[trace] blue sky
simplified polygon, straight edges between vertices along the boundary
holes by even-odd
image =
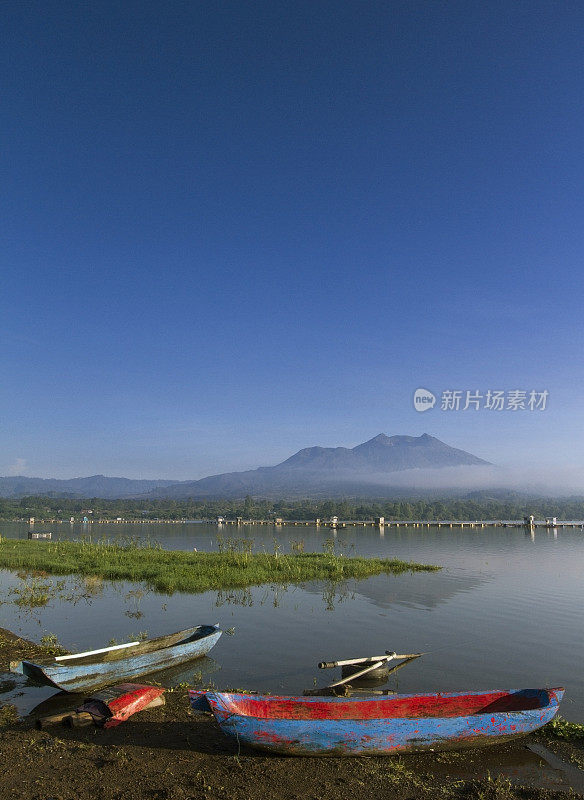
[[[584,71],[581,38],[584,10],[579,2],[442,2],[129,2],[12,2],[2,31],[1,292],[0,474],[68,477],[98,473],[183,479],[278,462],[305,445],[354,445],[379,433],[430,434],[500,464],[584,467],[583,426]],[[544,412],[415,412],[411,396],[419,385],[432,390],[549,390],[548,406]]]

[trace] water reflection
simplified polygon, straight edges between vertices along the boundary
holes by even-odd
[[[104,583],[102,579],[94,576],[85,577],[55,578],[48,576],[46,572],[30,571],[19,571],[13,574],[5,572],[0,587],[0,605],[10,604],[19,608],[20,612],[34,616],[35,610],[44,608],[49,606],[53,607],[58,601],[74,605],[83,602],[87,605],[91,605],[93,600],[103,594]]]
[[[252,607],[253,603],[253,596],[250,588],[245,589],[231,590],[219,590],[216,596],[215,605],[217,607],[221,607],[224,605],[231,605]]]
[[[268,585],[190,595],[163,596],[136,584],[37,575],[39,583],[51,583],[47,605],[30,608],[14,603],[29,575],[0,572],[0,625],[36,641],[50,632],[72,651],[104,646],[113,638],[122,643],[139,627],[156,636],[206,622],[219,622],[224,630],[235,628],[235,638],[224,635],[212,652],[222,671],[214,679],[219,685],[283,693],[300,692],[322,677],[316,669],[316,662],[391,650],[429,653],[399,673],[400,691],[462,690],[566,684],[567,690],[561,714],[575,721],[584,720],[584,677],[578,667],[584,658],[584,623],[580,611],[584,597],[582,574],[584,539],[581,530],[539,529],[534,534],[514,528],[456,529],[342,529],[334,539],[329,529],[281,527],[277,532],[269,526],[249,526],[237,546],[244,549],[252,539],[255,551],[324,552],[332,538],[337,554],[389,557],[444,565],[442,572],[375,576],[361,581],[350,580],[342,584]],[[218,550],[218,527],[209,525],[94,526],[90,526],[92,538],[142,535],[170,549]],[[55,527],[55,538],[78,538],[82,533],[80,525]],[[5,525],[3,536],[26,535],[26,526]],[[232,529],[226,525],[222,535],[224,545]]]
[[[374,576],[358,583],[356,588],[360,596],[370,601],[374,606],[384,609],[399,607],[421,608],[431,610],[454,599],[458,594],[472,592],[491,579],[490,575],[457,575],[446,572],[435,573],[432,581],[417,580],[418,577],[423,577],[422,573],[391,576],[389,581],[386,576]]]
[[[185,664],[156,673],[152,676],[163,686],[169,688],[182,686],[211,688],[217,684],[218,678],[218,674],[222,668],[220,664],[215,660],[207,656]]]
[[[141,601],[147,592],[147,590],[136,588],[129,591],[124,595],[124,599],[129,605],[129,606],[124,613],[127,617],[138,620],[144,616],[144,615],[140,608]]]
[[[262,586],[260,599],[254,597],[257,587],[232,590],[219,590],[216,595],[215,606],[219,608],[226,605],[233,606],[252,607],[256,600],[260,606],[269,605],[277,609],[282,603],[285,595],[289,592],[294,592],[297,587],[284,584],[280,585]],[[354,598],[357,582],[340,581],[340,582],[321,583],[313,582],[304,591],[321,596],[324,608],[328,611],[334,611],[337,606]]]

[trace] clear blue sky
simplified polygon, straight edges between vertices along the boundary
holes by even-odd
[[[584,109],[583,5],[578,2],[204,2],[33,2],[9,3],[1,32],[1,297],[0,472],[59,477],[94,474],[181,478],[275,463],[308,444],[352,446],[378,433],[429,433],[495,462],[583,466],[584,322]],[[549,390],[546,412],[415,412],[411,395],[419,385],[434,390]]]

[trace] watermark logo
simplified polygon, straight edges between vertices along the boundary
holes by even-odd
[[[419,412],[427,411],[434,407],[436,402],[436,398],[434,394],[428,390],[423,388],[418,388],[414,393],[414,408]]]
[[[513,412],[528,411],[546,411],[549,395],[548,389],[542,391],[517,389],[511,390],[460,390],[448,389],[441,392],[439,409],[443,411],[477,411],[481,410],[494,412],[509,411]],[[428,390],[423,388],[418,388],[414,393],[414,408],[420,412],[426,411],[434,407],[437,402],[436,396]]]

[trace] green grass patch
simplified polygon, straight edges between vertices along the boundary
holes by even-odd
[[[568,741],[584,740],[584,724],[569,722],[557,714],[550,722],[540,729],[540,733],[545,736],[551,736]]]
[[[409,571],[434,571],[441,567],[400,561],[396,559],[348,557],[328,552],[322,554],[298,552],[283,554],[277,550],[273,553],[253,553],[250,548],[217,552],[190,552],[163,550],[157,545],[136,543],[122,544],[108,540],[97,541],[59,541],[55,542],[3,539],[0,543],[0,567],[15,570],[41,571],[59,575],[75,574],[97,576],[103,579],[143,582],[156,591],[169,594],[177,591],[193,593],[230,588],[238,588],[269,583],[298,584],[310,581],[339,582],[348,579],[359,579],[378,574],[397,574]]]

